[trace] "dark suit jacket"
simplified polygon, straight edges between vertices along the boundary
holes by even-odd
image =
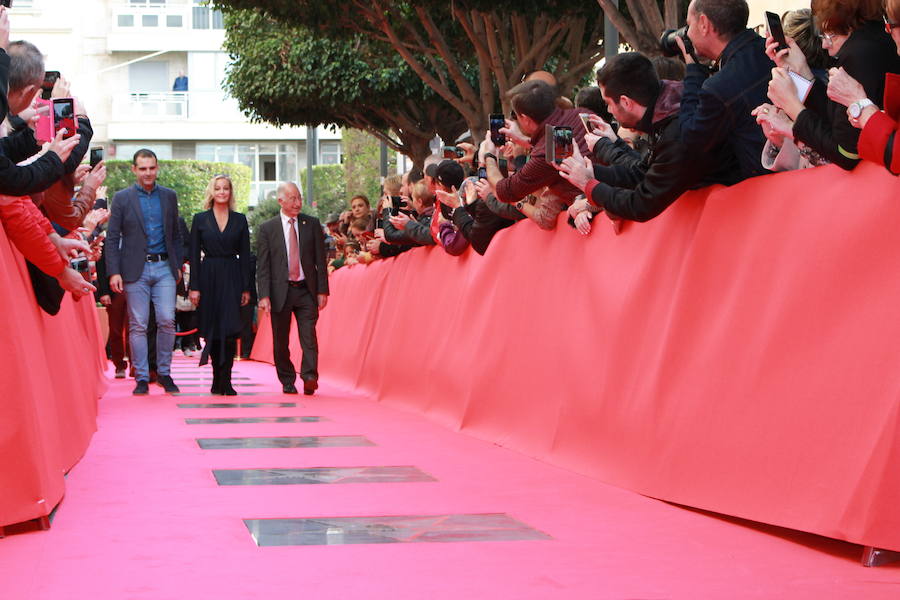
[[[145,265],[148,246],[143,214],[136,189],[132,186],[115,194],[113,200],[106,243],[106,262],[108,276],[120,274],[125,282],[133,282],[140,278]],[[183,242],[179,225],[177,198],[175,190],[158,186],[162,209],[165,242],[169,265],[173,275],[177,279],[182,263]]]
[[[259,298],[270,298],[272,312],[280,312],[286,300],[289,280],[287,249],[285,243],[280,212],[277,217],[265,222],[260,226],[257,237],[257,285]],[[301,265],[309,291],[314,296],[329,293],[324,236],[320,222],[317,218],[301,213],[298,217],[298,233]]]

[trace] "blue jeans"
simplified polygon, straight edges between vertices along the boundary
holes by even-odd
[[[159,375],[170,375],[170,368],[175,336],[175,312],[176,282],[169,267],[168,261],[146,263],[141,277],[134,282],[124,284],[128,307],[129,319],[129,339],[136,380],[149,381],[147,329],[149,320],[150,303],[152,299],[157,325],[156,349],[157,353],[157,371]]]

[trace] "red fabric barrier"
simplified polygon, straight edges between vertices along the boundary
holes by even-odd
[[[323,377],[388,403],[426,414],[443,424],[641,494],[704,509],[878,547],[900,550],[900,409],[900,313],[900,275],[898,180],[874,165],[863,164],[852,174],[828,167],[762,177],[734,186],[690,193],[649,224],[629,224],[618,237],[604,218],[586,239],[563,224],[551,235],[526,222],[499,233],[485,256],[449,257],[439,249],[418,249],[392,260],[338,270],[331,280],[332,297],[318,324]],[[271,361],[271,331],[263,319],[253,358]]]
[[[0,227],[0,310],[4,322],[0,330],[0,385],[3,397],[0,409],[0,527],[49,515],[64,495],[64,474],[84,455],[96,426],[97,401],[107,387],[103,372],[106,362],[94,303],[88,298],[75,303],[68,293],[57,316],[50,317],[37,306],[24,260],[7,238],[4,229]]]

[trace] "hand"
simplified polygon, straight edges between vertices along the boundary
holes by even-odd
[[[488,131],[485,137],[480,146],[479,151],[479,156],[483,164],[484,158],[487,154],[492,154],[496,155],[497,151],[496,147],[492,141],[490,136],[490,132]]]
[[[270,312],[271,308],[271,304],[270,300],[267,296],[266,298],[260,298],[258,304],[258,310],[265,312]]]
[[[686,47],[683,40],[681,36],[675,36],[675,40],[681,52],[685,63],[689,65],[690,64],[695,64],[696,62],[691,54],[687,52]]]
[[[68,266],[57,279],[61,287],[67,291],[71,292],[73,296],[76,300],[97,290],[93,285],[89,283],[76,271]]]
[[[70,97],[70,83],[65,77],[60,76],[55,83],[51,93],[51,98],[65,98]],[[79,113],[76,109],[76,114],[82,114],[84,113]]]
[[[89,253],[90,249],[89,245],[81,239],[67,238],[69,237],[50,236],[51,241],[53,242],[63,259],[67,260],[76,257],[82,253]]]
[[[783,113],[774,106],[770,104],[762,104],[751,112],[751,115],[755,116],[757,122],[762,128],[764,134],[769,141],[774,145],[779,148],[783,145],[785,137],[793,141],[793,135],[792,131],[793,123],[785,117]]]
[[[380,248],[381,240],[377,239],[372,239],[367,242],[366,246],[368,251],[374,255],[380,255]]]
[[[97,262],[101,259],[104,240],[105,236],[102,235],[97,237],[91,242],[90,247],[90,252],[86,255],[89,261]]]
[[[476,148],[473,144],[463,142],[463,143],[456,144],[458,148],[463,150],[466,153],[460,158],[456,159],[458,163],[463,164],[469,164],[473,163],[475,154]]]
[[[578,196],[568,208],[567,210],[570,217],[574,219],[581,213],[589,210],[589,203],[586,197],[582,196]]]
[[[604,137],[614,142],[618,137],[610,124],[608,123],[598,115],[590,115],[589,122],[592,126],[593,130],[591,133]]]
[[[479,198],[483,201],[486,201],[488,197],[493,191],[493,187],[488,180],[481,179],[476,182],[474,186]],[[468,203],[468,196],[467,201]]]
[[[577,214],[574,219],[576,229],[583,235],[588,235],[591,231],[591,221],[594,215],[589,211],[584,211]]]
[[[19,113],[19,118],[26,122],[28,126],[34,131],[36,128],[39,120],[41,116],[49,114],[50,106],[44,105],[38,107],[35,101],[26,109]]]
[[[516,121],[506,119],[506,127],[500,129],[499,132],[506,135],[507,139],[514,143],[516,145],[526,150],[532,147],[530,138],[524,135],[521,131]]]
[[[324,294],[318,294],[318,308],[321,312],[326,306],[328,302],[328,295]]]
[[[453,187],[450,192],[439,189],[435,189],[435,197],[440,203],[452,208],[456,208],[459,207],[460,203],[459,197],[455,187]],[[467,192],[468,194],[468,187]]]
[[[837,103],[847,107],[856,102],[867,98],[866,92],[861,84],[851,76],[847,74],[843,67],[839,68],[833,68],[829,70],[829,80],[827,88],[827,94],[830,99]]]
[[[107,197],[108,190],[107,186],[103,185],[102,185],[97,188],[96,197],[98,199],[102,198],[106,199],[108,196]]]
[[[75,170],[73,174],[75,185],[81,185],[85,178],[91,170],[90,166],[86,164],[80,164]]]
[[[104,306],[110,306],[111,304],[111,296],[107,294],[108,295],[104,295],[99,298],[99,302]]]
[[[586,144],[592,153],[597,143],[601,138],[601,136],[591,133],[585,133],[584,138]]]
[[[588,183],[594,179],[593,170],[593,165],[589,158],[572,156],[564,160],[561,165],[554,165],[559,171],[561,176],[574,186],[584,191],[586,190]]]
[[[86,216],[83,222],[83,227],[87,229],[89,236],[96,228],[96,227],[104,223],[109,219],[110,213],[108,209],[92,209]]]
[[[111,291],[117,293],[123,293],[124,291],[123,281],[121,275],[112,275],[109,279],[109,286]]]
[[[191,290],[189,294],[189,299],[193,306],[198,306],[200,301],[201,293],[197,290]]]
[[[778,68],[772,69],[772,78],[769,83],[768,88],[768,96],[774,105],[784,111],[791,119],[795,120],[797,116],[804,108],[803,104],[799,100],[797,96],[797,88],[786,69]]]
[[[8,51],[9,47],[10,28],[8,8],[4,7],[0,7],[0,46],[4,51]]]
[[[249,304],[250,298],[250,292],[248,291],[244,291],[246,292],[242,292],[240,305],[245,306]]]
[[[396,216],[391,216],[389,220],[394,227],[399,230],[404,230],[407,225],[411,220],[407,214],[401,212]]]
[[[63,135],[65,134],[65,129],[59,131],[49,146],[48,151],[53,152],[59,157],[61,161],[65,163],[71,154],[72,150],[76,147],[80,140],[80,135],[77,134],[67,139],[63,139]]]
[[[98,189],[105,181],[107,174],[106,166],[104,161],[101,161],[86,175],[84,184],[94,189]]]
[[[348,210],[347,211],[343,211],[340,215],[339,220],[342,222],[349,224],[352,218],[352,212]]]
[[[787,37],[788,49],[777,51],[778,44],[770,35],[766,39],[766,54],[775,63],[777,67],[789,70],[795,72],[809,80],[813,79],[814,76],[807,63],[806,58],[802,51],[797,45],[793,38]]]

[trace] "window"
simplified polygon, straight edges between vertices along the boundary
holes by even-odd
[[[119,27],[134,27],[135,23],[134,15],[118,15],[117,23]]]
[[[183,25],[183,19],[182,15],[166,15],[166,27],[173,28],[181,28]]]
[[[296,181],[298,176],[297,163],[297,144],[284,144],[260,143],[256,144],[214,143],[197,143],[196,148],[196,160],[242,164],[251,168],[253,172],[250,204],[254,205],[276,190],[279,181]]]
[[[146,14],[141,16],[141,21],[142,27],[158,27],[159,23],[159,15],[150,15]]]
[[[319,154],[320,164],[327,165],[341,164],[341,153],[340,142],[334,141],[324,141],[320,143]]]
[[[224,18],[221,11],[208,6],[208,0],[193,0],[192,17],[194,29],[224,29]]]

